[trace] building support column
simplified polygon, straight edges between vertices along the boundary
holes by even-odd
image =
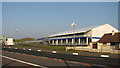
[[[79,42],[78,42],[80,46],[80,37],[79,39]]]
[[[72,39],[72,45],[74,51],[75,49],[75,45],[76,47],[75,43],[75,39]]]
[[[66,39],[66,45],[68,45],[68,39]]]
[[[52,40],[52,45],[54,45],[54,40]]]
[[[56,40],[56,45],[58,45],[58,40]]]
[[[88,37],[86,37],[86,43],[88,46]]]
[[[51,42],[50,44],[51,40],[49,40],[49,45],[51,45]]]
[[[61,38],[61,46],[63,44],[63,40]]]
[[[74,45],[74,39],[72,39],[72,45]]]

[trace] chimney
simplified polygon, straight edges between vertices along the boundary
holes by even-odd
[[[112,35],[116,34],[115,33],[113,29],[112,31]]]

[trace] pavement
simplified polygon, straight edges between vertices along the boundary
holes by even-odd
[[[15,60],[8,59],[8,57],[14,59],[15,59],[29,63],[31,63],[35,65],[39,65],[38,68],[40,65],[41,68],[45,68],[43,67],[48,68],[46,67],[50,68],[57,67],[62,67],[66,68],[70,67],[71,68],[85,66],[81,64],[69,63],[65,61],[61,61],[53,59],[43,57],[39,57],[30,55],[17,53],[11,52],[3,51],[3,56],[7,57],[7,61],[6,58],[3,57],[3,66],[4,68],[7,67],[11,66],[14,67],[18,66],[22,66],[26,67],[27,66],[31,66],[26,64],[25,64],[14,61]],[[37,67],[32,65],[31,65],[33,67]]]
[[[34,57],[32,56],[37,57],[35,56],[40,57],[48,58],[46,59],[48,60],[44,60],[44,62],[35,62],[39,60],[31,61],[29,60],[31,59],[28,59],[28,57],[25,59],[25,57],[24,57],[20,60],[25,60],[27,59],[31,62],[34,63],[38,64],[38,63],[43,65],[44,67],[44,65],[48,67],[49,66],[53,66],[51,67],[56,66],[62,66],[66,67],[70,66],[75,67],[80,67],[78,66],[82,67],[81,66],[83,67],[88,66],[92,67],[93,66],[106,67],[110,67],[108,66],[113,67],[119,66],[119,64],[118,59],[114,58],[97,57],[89,56],[74,55],[67,54],[57,53],[43,52],[35,51],[31,49],[32,50],[27,49],[25,50],[21,49],[9,48],[3,48],[3,55],[6,55],[10,57],[19,57],[18,59],[21,59],[19,58],[21,57],[13,54],[15,54],[22,55],[20,54],[24,55],[28,55]],[[62,61],[63,63],[58,63],[60,60],[60,62]],[[50,61],[48,61],[49,58]],[[8,52],[7,54],[5,53]],[[46,62],[47,63],[43,63],[45,62]],[[52,62],[51,60],[52,58]]]

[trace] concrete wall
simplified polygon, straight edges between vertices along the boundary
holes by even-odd
[[[75,47],[75,50],[87,51],[92,52],[96,52],[109,53],[120,54],[120,50],[107,50],[95,49],[91,49],[87,47]],[[72,49],[74,49],[74,47],[66,47],[66,51]]]
[[[79,50],[93,52],[98,52],[107,53],[111,53],[120,54],[120,50],[116,50],[115,51],[114,46],[109,46],[112,44],[108,43],[104,43],[106,44],[100,43],[96,43],[98,44],[98,48],[97,49],[93,49],[92,47],[93,43],[89,43],[91,44],[88,46],[78,46],[76,48],[75,46],[75,50]],[[66,47],[66,50],[73,49],[74,47]]]
[[[98,49],[111,49],[110,46],[112,44],[108,43],[103,43],[105,44],[101,43],[97,43],[98,47]]]
[[[88,51],[90,50],[90,47],[88,46],[84,47],[86,46],[82,47],[84,46],[79,46],[75,47],[75,50],[79,50]],[[66,47],[67,50],[72,49],[74,49],[74,47]]]

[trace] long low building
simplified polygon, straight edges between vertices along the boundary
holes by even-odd
[[[118,32],[118,30],[110,25],[108,24],[103,24],[105,25],[91,27],[79,29],[72,30],[59,33],[55,34],[49,36],[49,45],[81,45],[85,46],[89,45],[90,42],[96,42],[106,33],[111,33],[112,31],[117,32]]]

